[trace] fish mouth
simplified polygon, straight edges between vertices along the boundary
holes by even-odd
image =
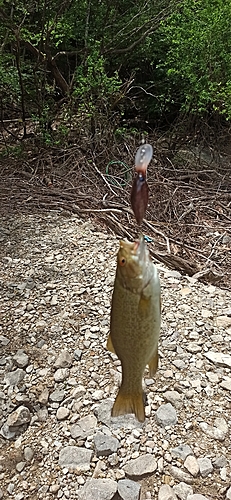
[[[120,249],[125,250],[126,254],[129,255],[132,260],[137,263],[140,264],[146,260],[146,252],[147,254],[145,242],[143,235],[141,233],[138,240],[137,240],[133,242],[129,242],[126,240],[121,240],[120,243]]]
[[[145,256],[145,242],[144,238],[142,234],[140,234],[139,239],[134,242],[134,248],[135,256],[136,256],[138,260],[143,260]]]

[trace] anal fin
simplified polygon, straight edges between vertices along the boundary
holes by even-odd
[[[158,366],[158,349],[157,349],[149,362],[149,375],[151,378],[154,377],[155,374],[157,370]]]
[[[116,416],[132,413],[134,413],[139,422],[144,422],[145,418],[144,401],[143,392],[136,394],[124,394],[120,389],[112,409],[112,417],[118,417]]]
[[[116,354],[114,349],[113,344],[111,339],[111,335],[109,334],[107,341],[107,345],[106,346],[108,351],[109,351],[114,354]]]

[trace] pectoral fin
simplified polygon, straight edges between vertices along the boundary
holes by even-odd
[[[148,310],[150,306],[151,301],[151,297],[149,296],[147,297],[143,294],[142,294],[139,301],[138,310],[140,314],[147,314]]]
[[[158,349],[157,349],[150,361],[149,364],[149,374],[151,378],[154,377],[155,374],[157,370],[158,366]]]
[[[116,416],[132,413],[134,413],[137,419],[142,423],[145,419],[144,400],[142,392],[137,394],[124,394],[120,389],[112,409],[112,417],[118,417]]]
[[[110,333],[107,340],[107,346],[106,346],[108,350],[109,351],[114,354],[116,354],[112,343],[111,337]]]

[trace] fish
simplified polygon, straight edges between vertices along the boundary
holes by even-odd
[[[117,355],[122,364],[122,383],[114,403],[112,410],[113,417],[130,413],[134,413],[137,419],[142,423],[145,419],[145,396],[142,385],[143,376],[146,365],[149,365],[150,378],[154,376],[158,367],[158,346],[161,318],[161,298],[160,283],[157,268],[151,260],[142,233],[137,241],[131,242],[124,240],[120,241],[120,245],[117,257],[117,267],[112,298],[110,322],[110,332],[107,343],[107,349]]]
[[[151,160],[153,152],[153,147],[149,144],[143,144],[138,150],[135,157],[135,166],[136,176],[133,181],[131,193],[131,204],[138,226],[142,223],[147,208],[149,196],[149,191],[147,181],[147,167]]]

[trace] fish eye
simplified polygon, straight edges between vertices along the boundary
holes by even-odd
[[[119,262],[121,266],[124,266],[126,264],[126,260],[123,256],[120,260],[120,262]]]

